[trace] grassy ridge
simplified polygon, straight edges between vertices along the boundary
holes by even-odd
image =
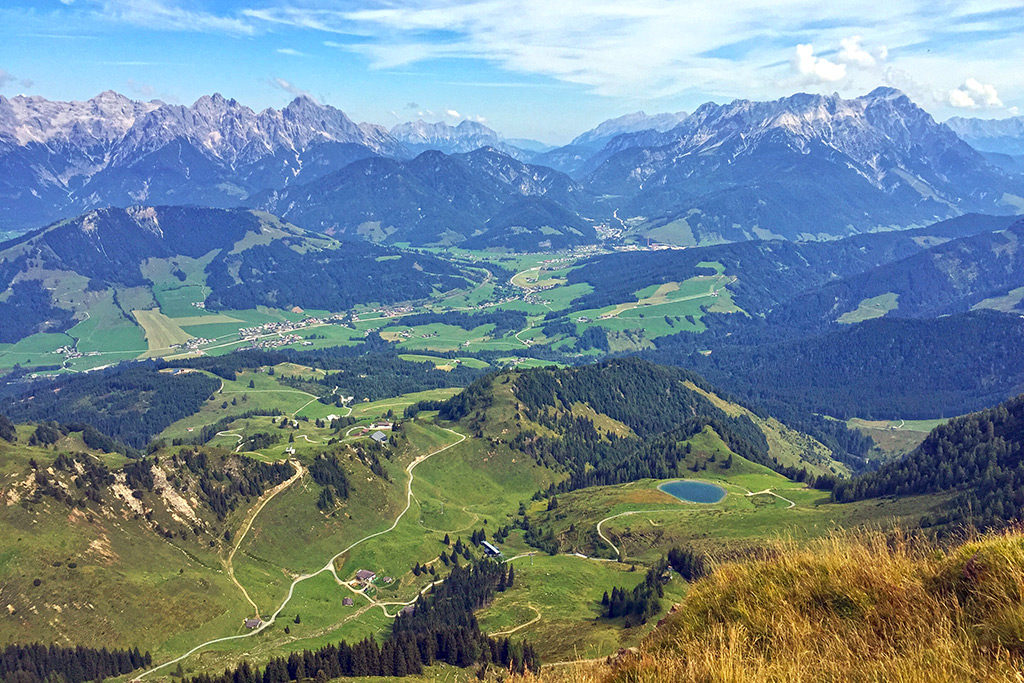
[[[984,537],[945,551],[896,535],[832,536],[805,547],[783,542],[772,546],[765,559],[733,561],[717,566],[712,576],[693,585],[679,608],[635,653],[624,655],[611,664],[551,670],[539,677],[543,680],[606,681],[786,681],[809,680],[986,681],[1018,679],[1024,635],[1024,536],[1016,532]]]

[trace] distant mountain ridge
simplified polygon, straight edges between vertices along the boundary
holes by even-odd
[[[956,117],[949,119],[946,123],[950,128],[969,144],[979,151],[1011,155],[1024,155],[1024,116],[1002,119],[987,119]]]
[[[503,246],[529,250],[560,247],[596,241],[593,225],[579,215],[590,201],[583,188],[569,177],[547,167],[524,164],[492,148],[482,148],[469,153],[448,155],[430,150],[409,161],[375,158],[359,161],[311,183],[265,194],[257,199],[259,207],[313,229],[339,235],[356,235],[382,243],[409,242],[416,244],[457,244],[468,247]]]
[[[136,102],[109,90],[86,102],[52,102],[39,97],[0,98],[0,170],[0,225],[21,228],[108,204],[164,203],[232,206],[255,190],[286,185],[297,178],[315,176],[319,167],[335,167],[372,154],[408,155],[403,146],[379,126],[355,123],[339,110],[300,96],[281,110],[268,109],[258,112],[218,94],[202,97],[189,107],[161,102]]]
[[[492,129],[481,123],[469,120],[464,120],[453,126],[442,121],[431,123],[418,120],[399,124],[391,128],[390,135],[415,152],[434,150],[448,154],[469,152],[485,147],[496,149],[518,160],[527,160],[535,155],[528,150],[519,148]]]
[[[848,100],[833,96],[800,94],[770,102],[735,101],[726,105],[706,104],[668,132],[647,131],[614,137],[602,152],[609,157],[582,181],[593,193],[626,198],[618,201],[618,216],[639,217],[651,228],[675,223],[679,229],[690,231],[695,242],[730,241],[777,235],[791,239],[849,234],[891,226],[922,224],[971,211],[1013,213],[1012,197],[1019,197],[1024,188],[995,168],[950,129],[937,122],[902,93],[890,88],[879,88],[864,96]]]

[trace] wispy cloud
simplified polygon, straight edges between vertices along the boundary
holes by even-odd
[[[300,51],[292,48],[279,48],[275,50],[276,53],[289,56],[302,57],[307,56],[306,53]]]
[[[510,73],[538,76],[582,86],[599,95],[653,99],[693,92],[754,96],[773,95],[797,82],[823,89],[840,84],[850,88],[868,88],[878,83],[897,51],[903,57],[929,41],[942,41],[942,50],[918,51],[917,66],[900,65],[941,91],[964,82],[963,71],[991,58],[993,41],[1017,40],[1024,27],[1024,10],[1018,0],[980,0],[936,6],[932,0],[906,0],[882,4],[856,0],[842,3],[823,3],[818,0],[736,0],[726,3],[644,0],[373,0],[345,5],[328,0],[279,1],[275,4],[242,11],[239,16],[266,26],[280,25],[326,32],[340,37],[323,43],[365,56],[372,68],[390,70],[413,64],[455,59],[485,60]],[[1004,52],[1002,74],[1010,75],[1014,56],[1024,57],[1024,45]],[[801,79],[792,81],[793,65]]]
[[[33,80],[26,78],[19,78],[5,69],[0,68],[0,89],[6,88],[8,85],[17,84],[24,88],[31,88],[34,84]]]
[[[308,97],[315,101],[316,99],[309,91],[304,89],[285,79],[279,77],[275,77],[268,80],[269,84],[294,96],[299,97]]]
[[[111,21],[127,23],[152,29],[198,32],[215,32],[236,35],[251,35],[257,32],[253,23],[243,17],[231,16],[201,9],[193,9],[172,0],[86,0],[96,6],[96,11],[101,18]]]

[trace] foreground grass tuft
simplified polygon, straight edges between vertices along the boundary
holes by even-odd
[[[712,576],[694,584],[681,605],[635,652],[626,653],[607,663],[545,669],[542,680],[603,681],[987,681],[1020,680],[1024,658],[1024,533],[1017,531],[985,536],[945,551],[898,535],[868,534],[855,537],[835,536],[802,547],[782,542],[762,559],[720,564]]]

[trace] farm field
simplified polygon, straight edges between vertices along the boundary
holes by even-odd
[[[932,429],[947,422],[947,419],[918,420],[866,420],[858,418],[853,418],[847,421],[847,426],[871,437],[875,444],[876,457],[883,459],[899,456],[910,452],[920,444]]]
[[[150,310],[133,310],[132,313],[138,323],[143,328],[148,346],[148,355],[158,355],[162,352],[167,352],[171,350],[172,345],[180,345],[191,337],[179,326],[179,322],[168,317],[157,309]]]

